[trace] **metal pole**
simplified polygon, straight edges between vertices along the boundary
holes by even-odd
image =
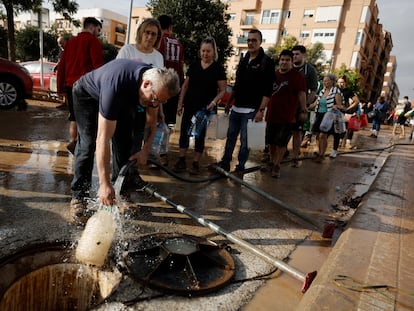
[[[259,194],[269,200],[277,204],[288,211],[307,223],[308,224],[315,229],[319,230],[323,230],[325,228],[320,228],[318,224],[313,221],[314,220],[301,213],[294,208],[290,206],[278,199],[272,196],[260,189],[250,184],[228,172],[217,165],[211,166],[220,173],[233,180],[241,184],[247,188]]]
[[[305,274],[291,267],[279,259],[275,258],[247,242],[228,232],[214,223],[193,212],[184,206],[177,204],[155,191],[149,184],[145,183],[143,186],[142,190],[153,196],[174,207],[181,213],[185,214],[202,225],[225,237],[232,242],[257,255],[269,263],[274,265],[282,271],[287,273],[302,282],[302,293],[305,293],[318,273],[315,271]]]
[[[130,0],[130,8],[129,12],[128,21],[127,33],[126,40],[125,44],[128,44],[130,40],[130,33],[132,18],[132,12],[133,4],[133,0]]]

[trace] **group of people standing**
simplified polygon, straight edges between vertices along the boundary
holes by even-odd
[[[179,157],[174,166],[176,173],[187,170],[186,156],[189,146],[189,129],[193,117],[198,111],[215,112],[226,91],[226,73],[223,65],[219,64],[217,46],[213,37],[204,38],[200,43],[199,58],[191,62],[184,78],[184,46],[172,34],[172,18],[163,14],[156,19],[150,18],[143,21],[137,30],[136,43],[124,45],[114,60],[104,65],[102,47],[98,39],[102,24],[94,18],[85,18],[83,31],[67,42],[58,66],[58,92],[67,96],[70,114],[70,131],[75,159],[71,206],[76,220],[83,223],[87,217],[87,200],[91,186],[92,175],[95,153],[99,182],[99,199],[103,205],[113,205],[115,197],[113,185],[123,165],[130,160],[136,160],[137,166],[147,163],[158,122],[175,124],[177,115],[182,117],[179,145]],[[352,131],[340,136],[332,128],[321,130],[320,125],[326,113],[334,109],[351,116],[358,110],[359,98],[346,87],[346,77],[341,77],[336,87],[336,77],[330,73],[323,77],[322,87],[318,90],[318,78],[315,68],[306,62],[306,48],[299,44],[291,50],[284,50],[279,54],[278,67],[275,71],[275,63],[261,48],[262,34],[258,29],[249,30],[247,38],[248,51],[241,59],[237,69],[234,87],[224,110],[229,114],[229,126],[223,155],[218,165],[229,172],[238,136],[240,144],[235,170],[242,172],[249,157],[247,137],[247,125],[249,120],[266,121],[265,140],[269,151],[272,177],[279,178],[281,165],[291,138],[293,142],[293,157],[292,166],[299,167],[300,147],[316,133],[318,140],[319,152],[315,158],[318,163],[323,161],[327,146],[327,137],[332,134],[334,138],[334,146],[330,157],[336,157],[340,140],[351,143]],[[190,174],[198,174],[200,170],[199,163],[205,147],[206,127],[195,138],[195,151],[190,170]],[[311,110],[315,113],[314,121],[305,134],[305,122],[309,120]],[[162,165],[168,165],[168,157],[163,153],[160,157]],[[138,175],[135,168],[128,173],[133,177]]]

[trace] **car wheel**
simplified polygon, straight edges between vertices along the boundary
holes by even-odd
[[[22,96],[20,88],[18,83],[14,80],[6,77],[7,78],[1,78],[0,81],[0,109],[9,109],[13,107],[17,104],[22,100]]]

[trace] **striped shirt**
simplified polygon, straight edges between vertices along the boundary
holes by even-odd
[[[342,93],[338,87],[334,86],[333,86],[330,91],[328,95],[325,99],[326,99],[326,106],[327,110],[325,111],[330,111],[335,104],[336,104],[335,100],[335,96],[338,92],[340,94],[342,99],[342,103],[340,104],[344,105],[344,98]],[[320,99],[322,98],[325,92],[325,88],[323,88],[319,93],[318,95],[318,99]],[[319,112],[319,100],[315,110],[317,112]]]

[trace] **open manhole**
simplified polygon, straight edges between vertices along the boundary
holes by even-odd
[[[235,263],[230,253],[225,249],[220,247],[214,242],[198,237],[187,235],[170,234],[160,234],[144,236],[139,241],[132,243],[124,259],[129,273],[134,279],[150,287],[169,293],[181,295],[199,295],[219,289],[228,283],[234,275],[235,269]]]
[[[64,241],[31,245],[19,250],[15,253],[0,260],[0,310],[40,310],[44,311],[55,310],[88,310],[108,297],[118,285],[122,276],[119,272],[105,271],[77,263],[74,255],[75,251],[71,246],[71,242]]]

